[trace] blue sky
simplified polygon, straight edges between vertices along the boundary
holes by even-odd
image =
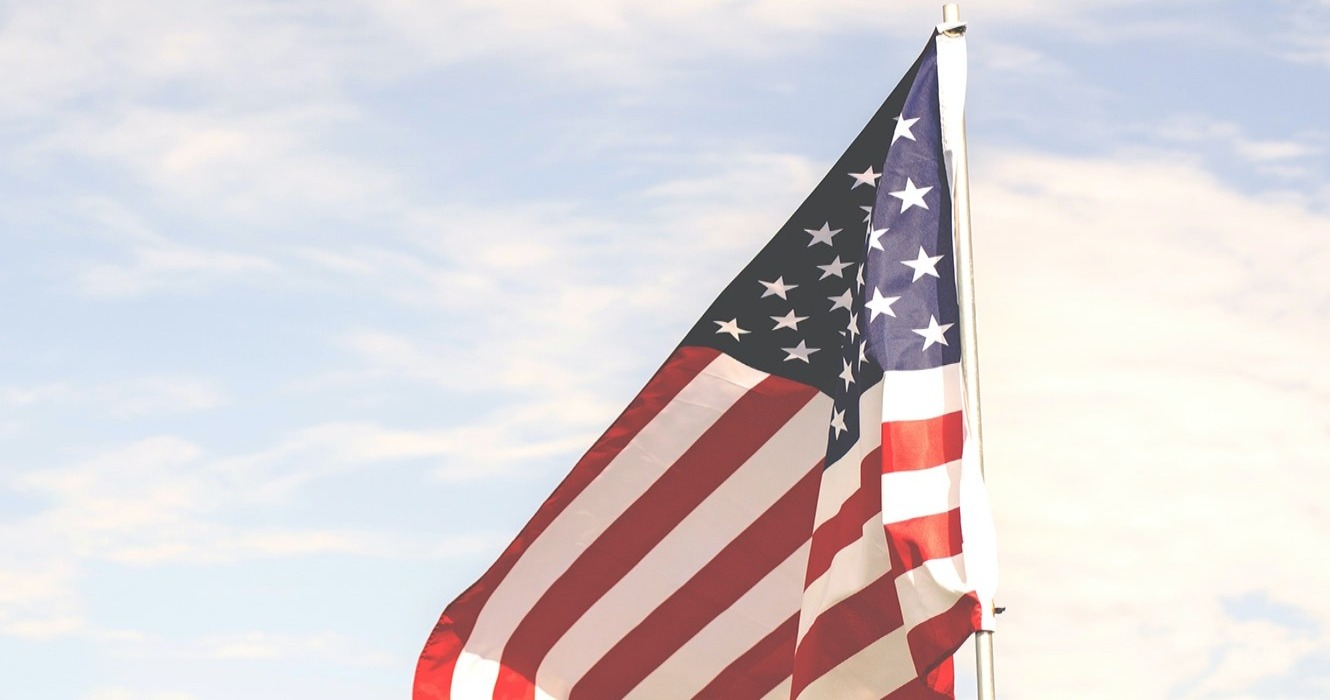
[[[937,3],[545,1],[333,2],[62,0],[0,8],[0,223],[6,250],[0,265],[0,579],[0,675],[19,698],[48,699],[405,698],[418,649],[443,606],[481,573],[583,450],[622,408],[710,301],[795,208],[913,60],[941,12]],[[1323,562],[1330,425],[1330,377],[1321,369],[1330,334],[1330,134],[1330,2],[1017,0],[965,5],[971,60],[969,117],[988,465],[1001,546],[999,681],[1004,698],[1306,698],[1330,696],[1330,567]]]

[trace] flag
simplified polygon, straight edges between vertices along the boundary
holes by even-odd
[[[596,442],[488,571],[443,611],[420,656],[414,685],[415,700],[685,698],[951,698],[951,654],[973,631],[990,625],[990,518],[965,440],[948,151],[942,122],[957,123],[963,93],[964,43],[957,31],[938,32],[865,129],[782,229],[721,294],[616,421]],[[961,77],[945,79],[939,93],[939,66]]]

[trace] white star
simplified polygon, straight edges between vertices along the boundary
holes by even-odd
[[[862,173],[849,173],[850,176],[855,179],[855,183],[851,187],[852,190],[861,185],[868,185],[875,188],[877,180],[881,175],[881,173],[875,173],[871,165],[868,169]]]
[[[834,236],[841,232],[841,229],[830,230],[829,222],[823,224],[821,228],[815,230],[809,229],[805,229],[806,233],[810,234],[812,238],[808,245],[808,248],[818,243],[824,243],[830,246],[833,245],[833,240]]]
[[[910,329],[924,338],[923,350],[927,350],[933,343],[938,343],[945,346],[948,345],[944,333],[955,324],[943,324],[939,325],[935,317],[930,316],[930,323],[928,327],[923,329]]]
[[[783,328],[798,330],[798,323],[809,318],[796,316],[792,309],[788,314],[782,317],[776,316],[769,317],[777,322],[773,329],[776,330]]]
[[[936,269],[936,265],[944,256],[941,255],[932,257],[926,255],[924,250],[921,246],[919,250],[918,258],[914,260],[901,261],[901,264],[911,267],[914,271],[912,282],[918,280],[925,275],[929,275],[940,279],[939,275]]]
[[[916,140],[910,129],[920,118],[904,119],[903,114],[895,118],[897,122],[893,136],[892,143],[894,144],[898,138],[905,137],[912,141]]]
[[[857,269],[856,278],[856,285],[855,287],[856,291],[863,288],[864,284],[864,274],[863,267],[859,266]]]
[[[843,360],[843,371],[838,376],[844,380],[846,389],[848,390],[849,386],[855,382],[855,377],[851,363],[847,360]]]
[[[870,231],[871,240],[870,241],[870,248],[884,251],[881,241],[882,235],[889,231],[888,227],[881,229],[874,229]]]
[[[839,438],[840,434],[848,430],[845,423],[845,411],[835,411],[830,423],[830,427],[835,431],[835,437]]]
[[[873,208],[871,205],[861,205],[860,208],[865,212],[865,216],[863,220],[864,223],[868,223],[871,219],[872,212]]]
[[[857,313],[852,312],[847,330],[849,339],[853,342],[858,335],[857,322]]]
[[[870,322],[876,319],[879,314],[884,314],[894,317],[897,316],[892,308],[892,304],[899,300],[899,296],[886,297],[882,295],[878,289],[873,288],[873,298],[865,304],[866,308],[871,309]]]
[[[783,282],[783,276],[772,282],[758,281],[768,289],[763,293],[761,299],[773,295],[779,296],[782,299],[787,299],[786,293],[800,285],[788,285]]]
[[[732,335],[735,340],[740,340],[740,335],[750,333],[750,331],[742,329],[737,325],[737,317],[727,322],[721,321],[714,321],[720,328],[715,332],[718,334],[724,333]]]
[[[918,206],[924,209],[929,209],[923,198],[934,187],[930,187],[919,188],[914,185],[911,179],[907,177],[907,182],[905,189],[888,193],[902,201],[901,211],[902,213],[914,206]]]
[[[797,359],[809,364],[809,356],[820,349],[807,347],[805,341],[801,340],[797,346],[790,348],[782,348],[788,355],[784,361],[788,361]]]
[[[853,297],[851,290],[847,289],[842,295],[834,297],[828,297],[828,300],[833,302],[832,306],[830,310],[833,311],[839,308],[845,308],[848,312],[851,308]]]
[[[830,276],[834,276],[843,279],[843,271],[845,267],[853,266],[853,263],[847,262],[842,262],[839,256],[836,256],[835,260],[831,263],[827,265],[815,265],[824,271],[819,280],[824,279]]]
[[[866,353],[867,339],[860,341],[858,351],[859,349],[858,365],[861,367],[864,362],[868,360]]]

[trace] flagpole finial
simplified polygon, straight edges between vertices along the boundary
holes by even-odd
[[[959,5],[952,3],[943,4],[943,22],[960,22],[960,16]]]

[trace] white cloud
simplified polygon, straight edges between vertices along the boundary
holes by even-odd
[[[225,564],[258,559],[277,559],[315,555],[338,555],[381,560],[438,560],[496,551],[504,542],[488,533],[439,537],[428,539],[378,532],[366,532],[349,530],[244,528],[199,522],[177,526],[171,532],[143,533],[125,537],[98,558],[133,565],[156,565],[172,563],[205,564]]]
[[[56,409],[82,408],[95,410],[119,419],[133,419],[190,413],[214,409],[227,403],[229,399],[223,388],[209,378],[179,374],[175,375],[154,375],[86,384],[67,382],[52,382],[27,386],[0,387],[0,411],[18,416]]]
[[[407,0],[389,3],[348,0],[299,9],[258,0],[225,3],[209,0],[184,5],[144,0],[117,3],[114,9],[88,0],[64,0],[14,8],[0,34],[0,68],[15,78],[0,102],[0,113],[32,116],[92,98],[142,100],[164,94],[204,94],[246,108],[254,99],[282,101],[293,96],[307,102],[335,95],[348,82],[373,82],[477,59],[513,61],[558,73],[563,79],[638,83],[714,56],[769,56],[806,48],[823,37],[847,31],[869,31],[922,42],[928,28],[940,20],[938,5],[883,6],[866,0],[836,0],[813,5],[795,0],[751,0],[735,3],[687,2],[655,3],[642,0],[458,0],[444,4]],[[1086,0],[1075,3],[1022,0],[963,8],[976,25],[1050,26],[1087,35],[1139,35],[1150,28],[1142,21],[1128,21],[1120,11],[1146,5],[1140,0]],[[224,145],[243,146],[251,139],[225,130],[201,133],[176,155],[207,154]],[[1191,17],[1163,29],[1175,35],[1197,24]],[[1113,24],[1097,22],[1109,12],[1117,13]]]
[[[203,205],[235,217],[247,218],[280,216],[293,208],[314,207],[341,212],[386,212],[399,202],[395,176],[368,163],[337,154],[329,141],[331,132],[356,116],[344,107],[309,102],[283,107],[284,101],[269,100],[258,106],[240,110],[225,104],[207,110],[132,106],[73,114],[56,121],[28,156],[69,153],[119,164],[160,191],[194,205]]]
[[[1330,611],[1317,592],[1330,584],[1330,572],[1297,553],[1320,549],[1316,534],[1330,526],[1318,496],[1324,455],[1330,447],[1330,382],[1315,368],[1330,337],[1327,296],[1318,271],[1330,264],[1330,220],[1278,194],[1231,190],[1195,165],[1164,158],[1077,159],[1008,152],[977,163],[974,202],[990,483],[999,520],[1004,572],[1000,598],[1011,607],[998,636],[1006,691],[1018,697],[1173,697],[1169,690],[1205,678],[1193,697],[1219,697],[1210,659],[1222,653],[1228,681],[1248,685],[1273,678],[1326,645]],[[1222,601],[1254,591],[1295,606],[1320,627],[1310,643],[1299,634],[1260,633],[1277,651],[1235,641],[1266,628],[1227,619]]]
[[[1241,691],[1253,687],[1256,683],[1274,678],[1280,678],[1292,672],[1299,661],[1323,651],[1324,638],[1297,632],[1275,623],[1259,620],[1238,622],[1223,620],[1214,638],[1219,650],[1208,671],[1189,695],[1197,697],[1256,697],[1255,693]]]
[[[84,700],[198,700],[198,696],[190,693],[169,691],[145,691],[139,688],[129,689],[117,687],[99,689],[86,696]]]
[[[76,288],[84,295],[99,298],[130,298],[165,289],[199,289],[221,280],[239,280],[268,277],[280,269],[270,260],[257,256],[205,250],[180,246],[136,247],[128,251],[130,261],[125,263],[87,262],[80,265],[75,277]]]
[[[979,60],[975,61],[974,70],[994,74],[999,77],[1017,75],[1026,80],[1037,80],[1044,84],[1050,78],[1063,79],[1073,77],[1072,70],[1056,57],[1030,47],[998,40],[987,40],[970,50],[980,52]]]
[[[405,460],[427,459],[439,464],[435,471],[444,480],[457,481],[511,476],[524,467],[545,458],[565,456],[570,463],[590,443],[618,407],[594,397],[585,388],[574,391],[543,390],[527,396],[518,407],[484,413],[469,420],[453,421],[449,427],[431,430],[399,430],[371,424],[329,424],[302,430],[272,450],[223,461],[227,469],[238,470],[259,469],[271,463],[292,463],[282,473],[249,490],[251,499],[282,499],[309,481],[335,474],[357,466]]]
[[[1253,137],[1240,125],[1235,122],[1188,115],[1174,119],[1160,127],[1151,127],[1152,134],[1161,137],[1169,142],[1192,148],[1199,146],[1228,151],[1257,172],[1279,174],[1298,178],[1303,181],[1313,180],[1315,159],[1326,152],[1327,138],[1324,133],[1306,132],[1273,139]]]
[[[245,243],[222,242],[204,232],[181,230],[154,221],[154,203],[102,194],[74,197],[66,201],[37,201],[19,204],[11,214],[17,228],[37,230],[50,225],[48,209],[60,209],[59,231],[69,233],[77,243],[77,253],[61,253],[48,266],[70,275],[70,281],[61,281],[61,292],[68,288],[77,295],[100,299],[133,299],[165,291],[205,292],[220,284],[270,284],[285,271],[271,250],[255,253],[239,250]]]
[[[1320,0],[1304,0],[1303,2],[1284,3],[1283,23],[1285,31],[1279,35],[1278,45],[1287,59],[1298,62],[1318,64],[1330,68],[1330,39],[1327,39],[1327,29],[1330,29],[1330,4]]]
[[[25,534],[30,537],[32,533],[18,533],[8,528],[0,528],[0,549],[6,555],[0,567],[0,633],[12,636],[41,639],[64,635],[83,626],[83,609],[81,599],[75,591],[76,569],[73,563],[49,557],[21,537]]]
[[[501,2],[462,2],[443,4],[413,1],[367,4],[369,13],[388,31],[396,34],[431,62],[447,63],[475,57],[522,59],[539,55],[543,69],[551,69],[576,80],[650,81],[664,70],[714,56],[770,56],[806,48],[825,36],[848,31],[875,32],[890,40],[904,38],[924,42],[928,28],[942,20],[938,5],[897,5],[888,7],[865,0],[837,0],[813,4],[791,0],[754,0],[736,3],[681,2],[655,3],[642,0],[612,0],[535,2],[531,0],[505,0]],[[977,26],[991,24],[1051,26],[1104,37],[1136,33],[1150,29],[1141,22],[1130,22],[1132,30],[1111,31],[1095,22],[1107,12],[1146,5],[1140,0],[1095,0],[1075,3],[1024,0],[962,8]],[[1180,22],[1167,27],[1174,33],[1189,26]]]
[[[183,4],[146,0],[129,0],[111,5],[83,0],[56,0],[11,8],[0,32],[0,67],[12,77],[11,88],[0,99],[0,112],[23,118],[91,98],[144,98],[168,86],[187,91],[256,94],[304,94],[326,89],[337,67],[345,66],[344,36],[333,27],[315,28],[306,22],[311,17],[300,11],[278,12],[272,4],[263,2],[217,2],[210,0]]]
[[[334,663],[346,667],[387,666],[399,662],[398,656],[370,648],[354,639],[342,635],[330,634],[307,636],[281,635],[263,631],[253,631],[245,633],[203,638],[184,647],[163,645],[151,652],[154,657],[221,660],[315,660]],[[136,656],[148,656],[147,648],[129,652]]]
[[[154,530],[174,525],[187,513],[208,511],[215,507],[218,498],[216,478],[194,472],[193,467],[202,454],[201,448],[190,442],[174,437],[159,437],[140,441],[71,467],[28,472],[11,478],[11,483],[20,491],[43,495],[55,501],[55,508],[38,517],[49,521],[54,529],[75,540],[76,550],[85,555],[103,551],[119,532]]]
[[[168,414],[201,411],[216,408],[226,403],[227,399],[225,392],[212,381],[195,377],[183,376],[157,376],[124,383],[113,383],[100,390],[101,398],[110,408],[112,415],[128,418],[138,416]]]
[[[70,395],[72,390],[67,384],[56,382],[24,387],[13,386],[0,388],[0,406],[10,410],[27,407],[31,405],[60,400]]]
[[[12,489],[48,500],[51,506],[28,518],[21,527],[41,532],[56,553],[81,559],[102,559],[134,563],[173,561],[220,562],[315,553],[340,553],[370,556],[414,558],[466,554],[493,546],[489,536],[472,534],[426,540],[373,532],[315,528],[289,529],[228,524],[224,516],[231,509],[286,500],[295,489],[355,467],[438,455],[459,450],[462,436],[387,430],[375,426],[338,424],[306,429],[268,451],[229,457],[209,456],[199,445],[170,435],[141,440],[68,467],[32,470],[10,478]]]
[[[436,561],[497,551],[504,539],[491,533],[412,533],[307,525],[281,527],[233,518],[243,509],[271,509],[290,500],[293,490],[352,468],[432,456],[459,449],[457,439],[363,426],[331,425],[302,432],[274,449],[250,455],[217,458],[193,442],[166,435],[128,444],[65,467],[30,469],[9,475],[2,486],[30,498],[37,508],[0,525],[0,635],[29,639],[75,637],[106,641],[135,641],[137,633],[103,629],[84,609],[89,565],[106,561],[135,568],[174,564],[219,565],[263,559],[278,560],[311,555],[339,555],[375,560]]]

